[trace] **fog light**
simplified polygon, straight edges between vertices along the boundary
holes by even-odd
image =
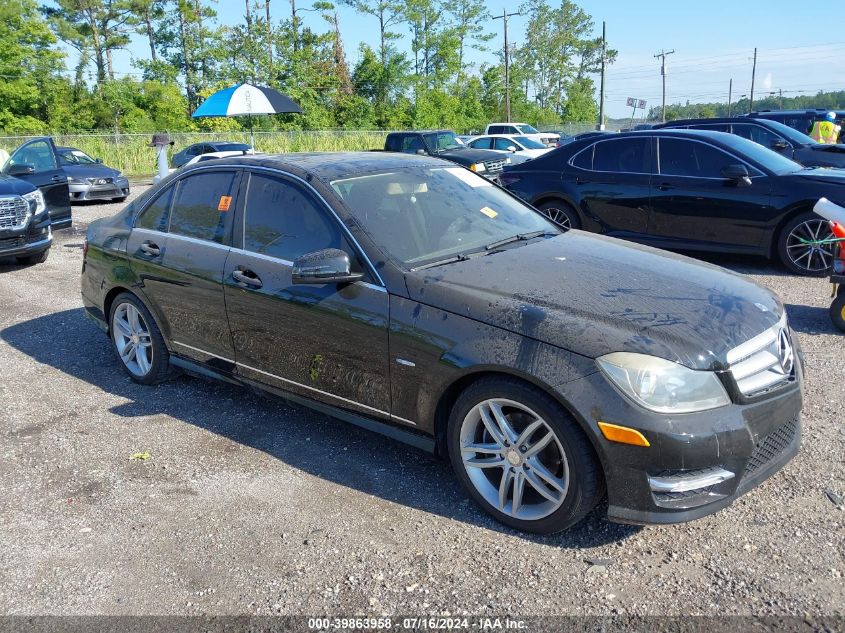
[[[610,441],[638,446],[648,447],[651,445],[641,432],[631,428],[604,422],[598,422],[598,425],[605,439]]]

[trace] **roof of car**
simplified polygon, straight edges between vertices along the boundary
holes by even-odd
[[[739,123],[748,123],[748,117],[739,116],[737,117],[726,117],[704,118],[677,119],[663,123],[659,123],[652,126],[653,129],[659,129],[665,126],[676,125],[699,124],[706,124],[711,123],[715,124],[722,123],[730,123],[734,122]],[[756,119],[762,122],[771,123],[771,121],[767,119]]]
[[[279,169],[304,177],[310,174],[322,180],[327,181],[384,170],[412,167],[455,166],[453,162],[433,157],[395,152],[377,151],[367,152],[301,153],[236,156],[198,163],[196,167],[214,165],[232,165],[255,166]]]
[[[845,110],[837,109],[805,108],[807,109],[781,110],[760,110],[741,115],[739,116],[748,116],[752,117],[760,115],[782,114],[789,115],[800,115],[804,114],[809,115],[815,115],[819,113],[825,113],[830,111],[834,111],[838,114],[845,114]]]

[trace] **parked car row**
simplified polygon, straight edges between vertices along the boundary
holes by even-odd
[[[580,231],[568,231],[491,180],[454,162],[459,153],[485,150],[454,148],[448,135],[436,131],[389,136],[390,151],[276,156],[234,156],[187,166],[144,193],[116,216],[91,223],[85,242],[81,287],[86,314],[108,334],[118,360],[132,380],[150,386],[181,370],[264,390],[437,453],[449,460],[466,493],[498,521],[521,530],[550,534],[576,524],[606,496],[609,518],[626,523],[669,523],[696,519],[723,508],[781,468],[800,446],[803,366],[782,302],[770,292],[741,276],[674,254]],[[567,179],[584,184],[570,226],[614,226],[623,237],[648,224],[653,165],[658,165],[656,182],[715,165],[711,150],[730,154],[734,166],[747,145],[782,162],[747,156],[746,173],[717,174],[709,191],[762,190],[793,162],[744,139],[706,131],[669,131],[579,141],[504,171],[508,186],[529,199],[525,185],[541,173],[553,192]],[[715,213],[709,204],[689,210],[689,229],[709,232],[695,212]],[[679,179],[665,190],[683,205],[695,205]],[[755,218],[743,230],[764,232]],[[675,141],[690,141],[702,147],[672,147]],[[659,227],[673,215],[657,213]],[[696,165],[682,163],[691,152]]]

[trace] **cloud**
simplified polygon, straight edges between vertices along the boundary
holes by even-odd
[[[771,91],[773,84],[773,80],[772,73],[770,72],[765,75],[765,76],[762,82],[762,89],[766,91]]]

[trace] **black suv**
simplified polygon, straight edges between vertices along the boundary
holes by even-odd
[[[52,241],[52,229],[70,226],[71,218],[68,178],[61,167],[53,141],[49,138],[36,138],[25,143],[15,150],[3,166],[0,175],[0,257],[16,257],[21,263],[34,264],[46,261]]]
[[[653,126],[653,129],[670,128],[696,129],[731,133],[753,141],[777,152],[807,167],[845,167],[845,145],[830,145],[819,143],[803,133],[778,121],[767,119],[754,119],[747,117],[730,118],[693,119],[677,120]]]
[[[814,122],[823,119],[826,113],[832,111],[825,109],[807,109],[805,110],[766,110],[754,111],[748,114],[741,116],[759,119],[763,119],[775,121],[786,125],[803,133],[809,134],[811,132]],[[845,126],[845,110],[833,110],[836,115],[836,125]]]
[[[432,130],[424,131],[391,132],[386,138],[384,151],[436,156],[463,166],[488,178],[494,178],[503,171],[504,167],[512,162],[510,158],[497,151],[470,148],[458,141],[454,132],[450,130]]]

